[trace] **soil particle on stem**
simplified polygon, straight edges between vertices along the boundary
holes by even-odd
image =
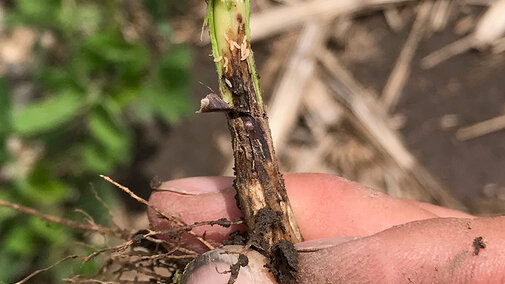
[[[231,222],[228,219],[224,218],[220,218],[220,219],[213,221],[206,222],[208,223],[208,225],[212,226],[217,225],[221,226],[225,228],[227,228],[231,226]]]
[[[296,278],[298,263],[298,254],[292,242],[285,240],[281,240],[271,248],[270,260],[267,266],[279,283],[296,283]]]
[[[280,212],[265,208],[262,208],[256,213],[254,227],[250,236],[249,243],[254,246],[263,251],[266,252],[270,251],[269,243],[265,239],[265,233],[271,231],[273,228],[280,227],[282,231],[285,231],[284,225],[282,223],[282,213]]]
[[[229,234],[230,238],[227,240],[223,241],[223,244],[226,245],[240,245],[245,246],[247,242],[248,236],[246,232],[242,233],[241,231],[235,231]]]
[[[133,243],[133,246],[142,247],[150,251],[155,251],[158,249],[164,250],[164,248],[159,246],[155,243],[145,238],[145,235],[149,233],[149,231],[147,230],[139,230],[133,235],[131,239]],[[153,237],[154,240],[157,237]]]
[[[282,214],[280,211],[276,211],[262,207],[255,215],[255,226],[250,235],[249,244],[253,245],[263,252],[270,259],[266,266],[272,273],[279,283],[296,283],[296,276],[298,264],[298,254],[292,242],[285,240],[281,240],[270,247],[268,242],[265,238],[265,233],[271,231],[272,228],[279,227],[284,232],[285,228],[282,222]]]

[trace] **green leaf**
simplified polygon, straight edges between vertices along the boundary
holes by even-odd
[[[191,105],[185,96],[187,95],[182,92],[173,91],[167,93],[164,89],[148,86],[141,91],[142,99],[146,104],[139,108],[137,114],[140,116],[145,115],[149,115],[149,108],[155,113],[169,123],[173,123],[179,120],[182,116],[191,112]],[[146,109],[146,105],[150,107]]]
[[[36,201],[38,203],[46,204],[50,204],[63,201],[67,197],[69,193],[68,187],[64,185],[61,181],[53,177],[48,168],[42,164],[38,164],[33,171],[29,177],[28,182],[23,190],[27,198],[30,200]]]
[[[12,253],[15,253],[20,255],[25,256],[29,255],[35,248],[36,242],[32,231],[31,231],[29,226],[23,226],[17,226],[10,229],[4,240],[4,245],[7,250]]]
[[[93,175],[98,178],[88,180],[89,184],[82,189],[86,190],[86,194],[83,194],[80,198],[80,208],[90,214],[94,218],[95,222],[109,226],[111,223],[111,219],[108,213],[108,211],[103,205],[98,203],[95,197],[91,192],[90,187],[93,187],[94,191],[99,195],[113,212],[115,207],[116,208],[121,205],[121,200],[118,195],[122,193],[109,183],[102,179],[97,176],[99,175]],[[73,214],[74,218],[71,219],[77,219],[82,218],[82,214]]]
[[[79,111],[85,104],[85,102],[79,94],[70,90],[63,90],[63,92],[57,95],[51,96],[42,101],[33,103],[20,109],[14,109],[13,120],[13,127],[15,132],[22,135],[29,135],[36,134],[54,129],[72,120],[77,115]]]
[[[10,269],[0,269],[0,283],[13,283],[23,278],[24,274],[29,269],[31,264],[31,260],[14,253],[8,249],[4,246],[0,246],[0,267],[7,267]]]
[[[2,77],[0,77],[0,138],[4,137],[10,130],[11,120],[11,95],[9,89],[8,82]],[[0,145],[1,147],[1,142]]]
[[[105,173],[109,172],[113,169],[114,165],[114,160],[107,156],[103,149],[100,149],[100,147],[91,143],[83,144],[82,151],[82,162],[81,160],[82,167],[94,173]]]
[[[42,238],[46,240],[50,243],[54,245],[63,245],[66,238],[68,238],[67,232],[67,228],[62,225],[56,223],[45,221],[38,217],[34,216],[30,216],[28,224],[32,229],[34,233],[39,237],[37,238]]]
[[[62,1],[62,8],[59,14],[59,18],[60,26],[64,28],[64,30],[69,32],[67,36],[72,36],[72,32],[80,32],[86,34],[90,34],[96,31],[99,27],[101,20],[102,13],[103,7],[100,7],[91,3],[81,3],[77,5],[71,1]]]
[[[127,42],[119,30],[115,30],[111,31],[105,31],[91,35],[86,41],[84,45],[91,59],[96,64],[95,68],[108,68],[107,73],[118,74],[122,77],[130,80],[137,79],[141,76],[149,61],[148,51],[147,47],[139,44],[132,44]]]
[[[36,69],[35,77],[38,82],[45,88],[49,90],[57,90],[77,88],[78,86],[75,79],[72,75],[74,75],[68,70],[60,68],[62,67],[49,66],[45,65]]]
[[[11,130],[11,119],[12,115],[11,108],[11,96],[9,88],[8,83],[3,77],[0,77],[0,165],[4,164],[9,159],[9,155],[6,149],[6,141],[9,134]]]
[[[158,67],[154,76],[158,76],[157,80],[163,84],[167,89],[180,89],[185,88],[189,85],[190,79],[189,68],[191,64],[191,57],[189,52],[187,48],[183,45],[171,49],[169,53],[165,54],[161,59]]]
[[[0,232],[1,230],[1,224],[6,220],[17,214],[16,211],[10,208],[2,206],[0,206]],[[10,192],[5,188],[0,187],[0,199],[11,201],[13,201],[11,199]]]
[[[24,0],[16,0],[15,2],[17,13],[12,13],[15,21],[18,21],[27,24],[40,24],[45,25],[53,23],[56,16],[59,10],[61,5],[60,0],[46,0],[42,1]]]
[[[116,154],[119,158],[116,160],[125,160],[120,156],[127,156],[128,150],[128,139],[127,134],[125,130],[118,127],[117,125],[105,110],[99,107],[98,106],[89,116],[89,126],[90,134],[100,142],[105,148],[109,152]]]
[[[150,114],[149,109],[160,116],[168,123],[175,123],[181,116],[186,115],[194,111],[188,96],[189,90],[188,88],[190,76],[188,70],[191,63],[190,55],[187,49],[182,46],[177,46],[164,55],[159,61],[158,65],[151,76],[149,83],[144,86],[140,93],[142,99],[145,104],[136,111],[141,117]]]

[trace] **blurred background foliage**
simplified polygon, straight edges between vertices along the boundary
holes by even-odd
[[[187,97],[189,77],[190,54],[187,46],[173,43],[169,19],[173,14],[185,9],[183,1],[149,0],[18,0],[2,2],[4,42],[9,39],[13,40],[13,52],[18,52],[22,45],[28,45],[29,53],[23,58],[10,62],[3,60],[0,69],[0,198],[35,208],[49,214],[85,221],[85,216],[75,211],[77,207],[91,214],[95,221],[106,225],[109,221],[105,210],[95,199],[91,190],[91,185],[110,206],[118,203],[114,192],[108,184],[98,179],[98,174],[112,175],[120,166],[127,166],[132,160],[132,150],[136,142],[135,129],[154,121],[169,125],[193,110]],[[86,237],[68,228],[43,221],[36,217],[27,216],[6,208],[0,208],[0,282],[14,282],[37,268],[43,268],[70,254],[87,254],[91,249],[76,244],[76,240]],[[94,270],[93,262],[86,265],[75,263],[62,265],[38,278],[47,283],[55,282],[72,272],[85,273]]]

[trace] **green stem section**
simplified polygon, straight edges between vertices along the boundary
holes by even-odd
[[[234,106],[232,93],[223,75],[230,72],[231,58],[234,51],[239,51],[241,60],[247,62],[248,66],[254,86],[257,101],[262,107],[262,99],[253,53],[250,47],[250,32],[249,28],[250,12],[250,5],[249,0],[209,0],[206,21],[209,26],[213,54],[216,64],[219,80],[220,90],[223,100],[231,106]]]

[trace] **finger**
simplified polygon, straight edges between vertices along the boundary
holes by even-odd
[[[321,238],[349,236],[366,236],[386,229],[392,226],[418,220],[439,217],[435,213],[403,199],[397,199],[359,184],[333,175],[317,174],[295,174],[286,176],[286,185],[296,218],[302,230],[302,234],[307,240]]]
[[[285,177],[288,194],[297,220],[303,235],[306,240],[339,236],[365,236],[381,231],[395,225],[417,220],[438,217],[430,208],[425,209],[414,203],[404,200],[396,199],[358,184],[335,176],[322,174],[286,174]],[[199,221],[216,220],[220,218],[234,219],[240,215],[234,196],[235,192],[231,185],[233,178],[215,177],[198,177],[165,182],[151,195],[150,204],[169,214],[179,215],[188,224]],[[206,232],[206,239],[213,243],[220,243],[232,231],[241,228],[236,226],[229,229],[204,226],[194,230],[199,234]],[[152,226],[158,230],[170,227],[169,223],[150,211],[149,215]]]
[[[434,214],[440,217],[446,217],[467,218],[474,218],[474,216],[464,212],[436,205],[418,201],[414,200],[408,200],[404,199],[404,201],[410,202],[410,203]]]
[[[299,251],[299,283],[505,283],[505,217],[494,218],[463,219],[449,218],[439,218],[413,222],[395,227],[368,237],[333,245],[331,240],[325,240],[323,244],[311,245],[310,242],[297,244]],[[482,242],[478,241],[481,236]]]
[[[196,222],[218,220],[222,218],[226,218],[230,220],[234,220],[242,215],[233,200],[235,192],[231,186],[232,178],[197,177],[199,178],[187,178],[163,183],[159,188],[162,189],[153,192],[149,200],[150,206],[154,207],[169,215],[179,218],[187,224],[192,224]],[[214,226],[202,226],[194,228],[193,231],[199,235],[205,235],[205,239],[213,246],[219,246],[223,240],[229,238],[229,234],[235,231],[246,229],[241,225],[233,225],[228,228],[216,225]],[[149,208],[148,215],[151,226],[156,230],[160,231],[167,230],[175,226],[172,223],[160,216],[153,210]],[[207,247],[192,236],[185,233],[180,236],[182,244],[187,248],[195,250],[199,252],[206,251]],[[165,239],[170,238],[169,234],[158,236]]]
[[[256,251],[250,249],[246,250],[241,246],[227,246],[210,251],[204,253],[194,260],[186,267],[182,280],[182,284],[192,284],[207,283],[212,284],[233,283],[237,284],[256,283],[276,283],[273,276],[265,266],[267,262],[266,258]],[[230,278],[236,279],[234,282],[229,282]]]

